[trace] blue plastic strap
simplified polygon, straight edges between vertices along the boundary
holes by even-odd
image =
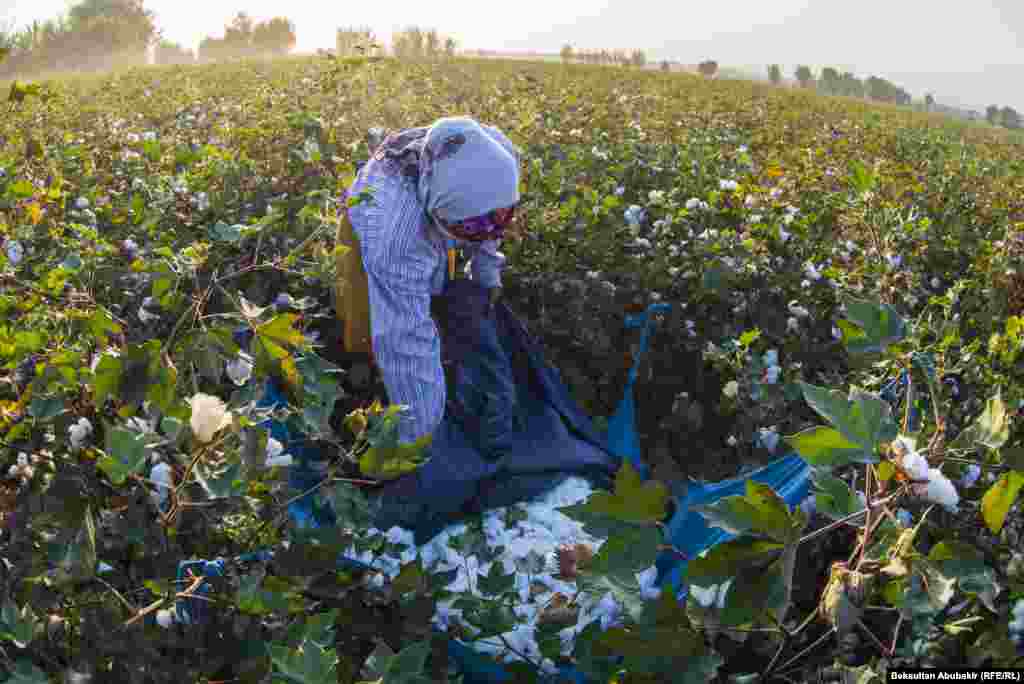
[[[667,313],[671,311],[671,305],[667,303],[658,303],[650,305],[643,314],[627,315],[625,321],[625,327],[630,328],[643,328],[639,349],[635,357],[634,362],[629,374],[629,385],[633,384],[637,378],[639,365],[647,351],[653,313]]]

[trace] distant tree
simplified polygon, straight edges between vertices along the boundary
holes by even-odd
[[[1008,129],[1020,129],[1022,126],[1021,115],[1013,108],[1005,105],[1000,112],[1001,124],[1004,127]]]
[[[634,50],[630,57],[631,64],[636,67],[643,68],[646,64],[646,55],[644,51],[640,49],[636,49],[638,50]]]
[[[776,64],[773,64],[768,66],[768,73],[769,79],[773,85],[777,85],[781,84],[782,80],[782,70],[780,65]]]
[[[158,65],[174,65],[191,64],[195,62],[195,57],[192,51],[185,49],[179,44],[164,40],[156,46],[154,54],[154,62]]]
[[[698,72],[708,78],[714,77],[718,70],[718,65],[716,61],[712,60],[707,60],[702,62],[698,66]]]
[[[1001,113],[999,106],[991,105],[986,108],[985,117],[986,121],[993,125],[1000,125]]]
[[[844,72],[840,78],[840,94],[851,97],[863,98],[865,94],[865,87],[863,82],[850,72]]]
[[[794,75],[801,87],[806,88],[811,86],[814,82],[814,77],[813,73],[809,67],[805,65],[799,65],[795,70]]]
[[[841,90],[841,77],[838,71],[832,67],[825,67],[822,70],[816,84],[818,89],[824,93],[833,94],[840,94]]]
[[[437,30],[435,29],[429,29],[424,34],[424,51],[426,56],[432,59],[439,57],[441,53],[441,40]]]
[[[450,36],[445,39],[445,43],[444,50],[446,57],[450,58],[454,58],[457,45],[456,40]]]
[[[278,56],[286,54],[292,50],[296,44],[295,26],[293,22],[283,17],[277,17],[258,24],[252,29],[252,47],[256,53]]]
[[[667,60],[662,60],[660,63],[660,67],[661,71],[668,72],[671,70],[671,63]]]
[[[573,52],[573,47],[569,44],[565,44],[561,49],[560,53],[560,57],[564,63],[568,63],[572,61],[574,55]]]
[[[368,27],[340,27],[336,29],[335,44],[335,52],[340,57],[351,57],[361,55],[371,51],[376,42],[374,31]]]
[[[927,93],[924,98],[924,102],[925,110],[930,112],[934,108],[935,102],[934,96],[930,93]]]

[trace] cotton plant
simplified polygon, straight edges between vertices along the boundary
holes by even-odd
[[[937,468],[931,467],[923,454],[916,449],[916,441],[906,436],[900,436],[893,443],[893,449],[899,459],[899,464],[912,480],[911,489],[915,495],[929,501],[940,505],[952,512],[958,511],[959,495],[954,484]]]
[[[501,551],[486,561],[473,553],[467,556],[452,548],[453,539],[467,532],[469,525],[465,522],[453,523],[421,546],[415,546],[413,531],[396,526],[385,532],[370,527],[369,536],[384,535],[388,542],[402,548],[401,552],[375,554],[369,550],[359,553],[354,546],[344,553],[381,571],[369,583],[379,587],[398,574],[402,565],[419,559],[425,569],[433,573],[457,571],[446,589],[455,596],[436,602],[432,623],[443,630],[456,624],[471,636],[475,630],[454,605],[460,595],[482,596],[477,580],[497,562],[504,574],[515,573],[513,592],[519,599],[512,612],[523,622],[499,637],[472,641],[473,650],[498,656],[505,662],[521,661],[523,655],[541,664],[543,671],[555,672],[554,663],[542,657],[535,637],[537,627],[552,606],[578,593],[574,577],[575,560],[567,565],[567,555],[574,559],[577,551],[591,557],[599,551],[605,541],[585,533],[582,524],[556,509],[585,501],[593,491],[589,481],[572,476],[547,494],[530,502],[488,511],[482,515],[481,527],[489,553]],[[575,623],[559,630],[563,655],[571,653],[573,640],[591,622],[598,621],[603,630],[621,623],[622,609],[610,594],[591,596],[579,596]],[[660,597],[656,566],[635,574],[642,597],[648,600]]]

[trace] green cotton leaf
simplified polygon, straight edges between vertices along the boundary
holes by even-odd
[[[253,615],[261,615],[276,611],[283,611],[288,609],[289,605],[288,600],[283,591],[276,591],[271,581],[272,578],[263,578],[257,573],[251,573],[240,577],[239,589],[236,600],[236,604],[241,612]],[[263,589],[264,579],[270,589]]]
[[[198,481],[210,499],[220,499],[239,495],[245,491],[245,482],[241,477],[242,465],[240,460],[216,471],[198,466],[193,470]]]
[[[512,609],[507,605],[491,600],[485,600],[475,597],[463,597],[458,599],[453,603],[453,607],[462,610],[463,617],[479,631],[473,634],[474,639],[487,639],[513,630],[519,621]]]
[[[956,541],[942,541],[932,547],[928,555],[928,559],[936,569],[944,575],[956,580],[959,587],[964,593],[977,595],[988,608],[995,613],[994,599],[998,590],[995,573],[987,564],[983,554],[976,548],[968,543]]]
[[[93,391],[97,406],[102,406],[107,399],[115,396],[120,386],[123,367],[122,360],[109,354],[103,354],[93,374]]]
[[[276,316],[264,323],[257,326],[255,330],[257,336],[276,343],[282,346],[292,346],[301,347],[305,345],[305,338],[301,332],[294,327],[299,317],[293,313],[284,313]]]
[[[804,397],[809,406],[836,428],[847,441],[853,443],[859,448],[859,452],[851,456],[850,460],[859,463],[877,463],[879,459],[877,452],[879,446],[883,443],[892,441],[898,435],[898,426],[893,418],[890,406],[876,396],[855,390],[850,392],[849,398],[843,396],[841,392],[799,382]]]
[[[114,321],[110,314],[105,309],[97,308],[88,320],[88,327],[91,333],[101,341],[106,343],[109,338],[108,333],[114,334],[118,334],[122,332],[122,327]],[[104,358],[113,358],[108,356],[104,356]]]
[[[663,542],[663,535],[659,527],[651,525],[639,525],[628,523],[621,523],[584,568],[583,572],[593,575],[598,574],[607,575],[626,583],[635,582],[635,574],[654,564],[659,552],[658,548]]]
[[[78,254],[72,253],[67,256],[61,265],[63,268],[71,272],[76,272],[82,268],[83,262],[81,258]]]
[[[1001,398],[1001,392],[997,392],[995,396],[988,400],[984,410],[969,427],[962,431],[950,446],[950,448],[966,448],[979,445],[993,449],[997,449],[1005,445],[1009,438],[1009,422],[1005,405]]]
[[[380,480],[388,480],[395,479],[414,471],[429,461],[429,448],[432,442],[432,434],[428,434],[422,436],[411,444],[397,444],[393,446],[387,446],[383,445],[370,447],[359,459],[359,469],[361,474],[367,477]]]
[[[430,653],[430,643],[426,640],[413,642],[396,654],[381,641],[366,662],[365,668],[375,683],[390,684],[426,684],[431,680],[423,675],[427,658]],[[367,684],[362,681],[358,684]]]
[[[18,649],[24,649],[34,640],[37,629],[38,618],[32,610],[31,605],[27,603],[19,610],[16,604],[8,597],[0,611],[0,639],[11,641]]]
[[[212,240],[229,243],[237,243],[241,238],[241,233],[243,226],[237,224],[233,225],[229,225],[222,221],[219,221],[209,229],[209,235]]]
[[[783,543],[768,541],[747,535],[713,546],[705,556],[695,558],[689,561],[685,570],[685,582],[701,587],[709,587],[721,584],[737,575],[741,570],[751,567],[762,567],[775,560],[785,547]]]
[[[0,684],[50,684],[49,676],[30,661],[31,660],[23,659],[16,662],[13,668],[10,672],[10,676]]]
[[[635,576],[625,577],[621,575],[591,573],[589,568],[577,575],[577,587],[593,596],[601,596],[610,592],[614,600],[622,607],[624,614],[629,616],[633,621],[640,621],[646,601],[642,598],[640,586]]]
[[[745,495],[724,497],[714,504],[697,506],[692,509],[702,515],[710,526],[718,527],[733,535],[758,534],[780,542],[788,542],[800,534],[803,526],[799,517],[792,514],[784,500],[768,485],[747,480]]]
[[[184,422],[178,418],[171,416],[166,416],[161,419],[160,427],[163,433],[171,444],[175,444],[183,434],[184,426]]]
[[[994,534],[999,534],[1002,528],[1009,510],[1016,500],[1021,488],[1024,484],[1024,474],[1015,470],[1004,473],[983,496],[981,504],[982,515],[990,531]]]
[[[98,463],[98,467],[106,473],[113,484],[119,486],[123,484],[129,475],[140,473],[144,466],[147,454],[144,434],[139,434],[123,428],[113,428],[106,431],[106,440],[105,453]]]
[[[324,647],[333,646],[335,637],[334,629],[339,613],[339,609],[333,609],[327,612],[308,616],[303,626],[300,641],[309,641]]]
[[[841,320],[839,326],[843,334],[843,341],[851,353],[880,353],[888,346],[901,341],[907,333],[907,322],[888,304],[878,304],[850,298],[844,300],[849,321]]]
[[[155,163],[160,161],[162,150],[160,142],[155,140],[145,141],[143,145],[143,152],[147,159],[152,162]]]
[[[345,482],[340,482],[327,489],[326,497],[330,502],[338,520],[338,525],[360,529],[369,527],[373,515],[371,503],[364,493],[356,485]]]
[[[599,491],[592,494],[584,504],[557,509],[571,517],[573,513],[580,512],[607,516],[621,521],[635,523],[662,523],[666,517],[669,494],[664,483],[652,480],[647,482],[643,481],[628,459],[624,459],[622,465],[615,476],[614,493]]]
[[[775,610],[786,601],[781,559],[772,563],[766,568],[746,568],[740,571],[727,590],[724,606],[719,616],[722,626],[737,626],[756,622],[766,611]]]
[[[35,189],[32,183],[26,180],[20,180],[7,186],[6,194],[10,199],[19,200],[28,199],[34,195]]]
[[[859,194],[862,194],[871,190],[874,186],[877,179],[874,173],[870,170],[860,161],[855,159],[849,164],[850,174],[848,178],[851,188]]]
[[[295,684],[334,684],[337,679],[336,669],[339,659],[333,644],[327,649],[311,641],[304,641],[298,648],[294,649],[277,644],[271,644],[267,647],[275,674],[282,676]]]
[[[515,583],[516,573],[514,572],[507,574],[503,573],[502,563],[496,561],[491,563],[491,567],[487,575],[477,578],[477,586],[480,591],[486,594],[494,596],[498,596],[513,589]]]
[[[823,426],[816,426],[804,430],[794,435],[784,437],[784,441],[790,445],[808,464],[822,468],[835,468],[849,463],[854,455],[860,454],[860,447],[846,439],[839,431],[834,428]]]
[[[65,410],[65,401],[59,397],[33,397],[28,408],[28,414],[34,418],[43,422],[48,421],[64,412]]]
[[[419,591],[423,586],[425,579],[425,575],[421,560],[418,556],[416,559],[408,563],[401,565],[399,572],[391,582],[392,590],[398,595],[410,592]]]
[[[819,512],[835,520],[840,519],[857,512],[864,508],[859,499],[853,492],[847,483],[841,479],[830,475],[820,475],[813,478],[813,483],[816,489],[815,500],[816,507]]]

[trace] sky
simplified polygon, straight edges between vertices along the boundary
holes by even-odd
[[[720,64],[763,73],[768,63],[780,63],[787,75],[804,62],[817,71],[827,65],[862,76],[881,75],[919,98],[931,91],[941,103],[983,110],[987,104],[1010,105],[1024,113],[1024,0],[1013,0],[729,0],[696,4],[651,0],[517,0],[503,16],[483,10],[479,0],[352,2],[235,0],[145,0],[167,38],[194,49],[205,35],[222,36],[224,25],[241,9],[260,21],[283,13],[295,22],[299,52],[333,47],[335,29],[340,26],[371,26],[386,43],[392,31],[412,24],[437,28],[442,34],[454,36],[462,48],[558,51],[565,42],[581,48],[644,48],[649,60],[670,59],[689,64],[712,58]],[[11,22],[18,26],[66,12],[70,0],[0,0],[0,25]]]

